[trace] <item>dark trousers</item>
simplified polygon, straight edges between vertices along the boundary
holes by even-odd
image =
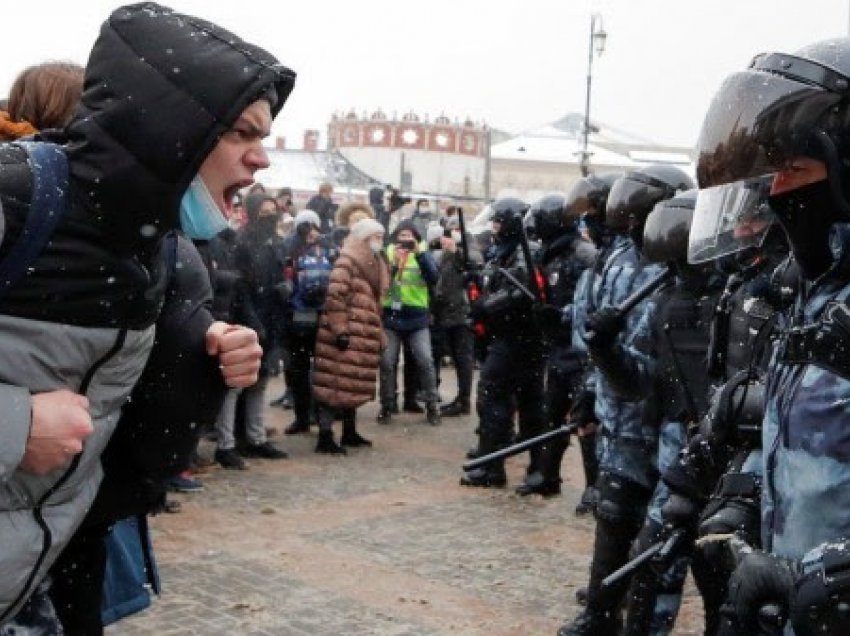
[[[519,414],[519,436],[524,439],[541,433],[544,426],[544,372],[546,360],[544,345],[538,341],[510,341],[506,339],[493,339],[479,377],[476,406],[479,418],[482,451],[489,452],[509,443],[513,426],[514,404]],[[532,453],[532,465],[536,461]]]
[[[287,341],[288,363],[286,367],[286,380],[292,391],[293,407],[297,423],[306,424],[311,421],[312,394],[311,383],[311,364],[315,349],[315,344],[317,333],[317,327],[291,327],[287,333]]]
[[[66,636],[95,636],[103,633],[101,610],[106,563],[106,551],[105,538],[109,528],[105,526],[81,527],[77,532],[51,569],[52,583],[49,594]]]
[[[469,401],[471,394],[474,366],[474,334],[467,325],[456,325],[449,327],[444,327],[441,331],[442,349],[441,353],[448,353],[456,370],[458,391],[457,395],[458,399]]]

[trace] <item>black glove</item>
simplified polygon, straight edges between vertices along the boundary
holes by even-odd
[[[749,634],[782,634],[781,626],[787,619],[796,576],[796,563],[776,557],[762,551],[755,551],[744,556],[729,579],[727,601],[721,612],[736,626],[736,633]]]
[[[569,421],[580,426],[597,422],[594,409],[596,396],[594,391],[587,390],[583,390],[576,398],[569,412]]]
[[[662,505],[661,512],[662,518],[666,527],[673,528],[687,528],[693,525],[697,519],[700,511],[700,507],[698,503],[692,499],[674,492],[670,494],[666,502]]]
[[[745,387],[751,378],[749,370],[744,370],[737,373],[726,382],[718,392],[714,394],[709,410],[705,417],[705,421],[700,424],[705,430],[706,437],[713,443],[727,443],[732,441],[737,429],[735,420],[737,414],[741,409],[741,401]]]
[[[341,351],[347,350],[350,346],[350,340],[349,336],[345,334],[341,334],[336,337],[335,342],[336,347]]]
[[[619,334],[626,326],[625,316],[614,307],[606,307],[590,315],[587,320],[584,337],[585,341],[590,348],[600,350],[608,349],[615,343]]]

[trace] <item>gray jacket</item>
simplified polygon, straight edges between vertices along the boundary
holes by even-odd
[[[13,616],[62,551],[94,499],[102,476],[99,457],[116,424],[121,408],[142,371],[154,339],[154,328],[135,330],[79,327],[0,315],[0,382],[0,403],[5,414],[0,433],[0,599],[0,623]],[[30,429],[31,394],[67,388],[79,391],[87,384],[84,393],[89,400],[94,432],[84,443],[84,451],[67,467],[41,477],[16,469],[22,459]]]

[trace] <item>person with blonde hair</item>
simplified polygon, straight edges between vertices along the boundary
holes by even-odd
[[[374,398],[377,378],[385,338],[382,322],[381,301],[389,285],[389,270],[383,254],[384,227],[371,217],[354,223],[331,273],[324,311],[316,340],[313,379],[313,394],[318,404],[319,438],[316,452],[341,453],[345,450],[335,444],[331,428],[335,409],[342,410],[343,430],[340,442],[342,446],[371,446],[371,442],[357,433],[355,409]]]
[[[371,207],[367,203],[359,201],[349,201],[339,207],[335,215],[335,227],[331,233],[331,237],[335,245],[341,248],[350,231],[351,226],[363,219],[375,219],[375,213]]]

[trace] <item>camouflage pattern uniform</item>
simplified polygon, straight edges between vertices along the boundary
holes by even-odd
[[[822,543],[850,535],[850,375],[850,350],[850,331],[847,326],[848,314],[834,311],[847,305],[850,292],[850,225],[838,225],[833,227],[836,262],[825,274],[812,283],[804,283],[805,288],[798,298],[791,325],[792,329],[808,328],[822,336],[826,327],[839,335],[824,352],[794,351],[793,338],[786,329],[779,343],[768,376],[766,408],[763,430],[763,466],[762,537],[764,549],[777,555],[800,560],[807,551]]]

